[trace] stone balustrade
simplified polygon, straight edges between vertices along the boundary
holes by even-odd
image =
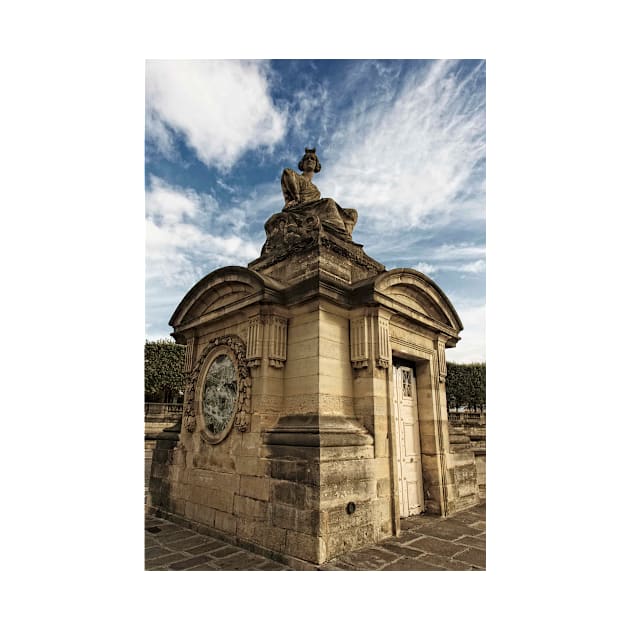
[[[145,403],[145,421],[150,422],[158,422],[162,419],[165,421],[176,421],[180,419],[183,413],[183,404],[179,403]]]
[[[478,412],[466,411],[462,412],[454,411],[448,412],[450,442],[452,451],[456,453],[473,452],[480,498],[485,500],[486,494],[486,416],[485,412]]]

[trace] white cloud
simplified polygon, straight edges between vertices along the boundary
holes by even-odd
[[[147,325],[145,333],[148,339],[164,338],[170,333],[168,322],[176,307],[190,287],[215,268],[228,265],[243,265],[259,256],[261,244],[239,233],[238,226],[217,221],[228,213],[221,212],[215,199],[209,195],[200,194],[190,189],[179,188],[153,177],[146,193],[146,221],[145,225],[146,245],[146,285]]]
[[[193,190],[185,190],[172,187],[159,178],[152,176],[146,195],[146,215],[153,220],[170,224],[175,224],[187,219],[192,220],[198,217],[201,204],[213,209],[217,208],[215,200],[209,195],[201,196]]]
[[[472,274],[479,274],[484,273],[486,268],[485,259],[485,246],[480,246],[467,243],[461,243],[457,244],[444,244],[434,248],[427,248],[424,252],[425,261],[419,261],[415,267],[419,271],[430,275],[442,271],[451,271]]]
[[[209,195],[202,195],[192,190],[174,187],[157,178],[152,178],[146,196],[146,275],[148,283],[156,283],[165,287],[179,286],[187,288],[216,266],[232,264],[245,264],[259,255],[260,245],[238,234],[229,225],[226,230],[214,218],[219,213],[216,201]],[[215,225],[207,230],[201,228],[203,224]]]
[[[175,150],[172,136],[167,127],[159,116],[156,111],[147,107],[146,110],[146,126],[147,136],[149,136],[155,145],[156,149],[165,156],[170,159],[174,159],[175,155]]]
[[[432,260],[441,261],[468,260],[480,258],[485,256],[485,246],[481,246],[465,242],[455,243],[443,244],[430,251],[429,255]]]
[[[395,98],[382,95],[374,102],[359,102],[334,137],[335,154],[329,164],[324,164],[318,184],[323,196],[332,196],[342,205],[356,208],[364,222],[368,220],[374,231],[388,229],[398,230],[430,224],[445,224],[452,220],[484,219],[484,183],[479,168],[485,156],[485,100],[482,92],[467,89],[469,83],[478,79],[483,71],[481,63],[465,80],[455,76],[456,64],[452,62],[438,61],[407,79]]]
[[[415,266],[415,270],[416,269],[422,273],[429,275],[437,271],[438,267],[435,266],[427,263],[420,262]]]
[[[442,271],[447,271],[474,274],[479,274],[486,271],[485,260],[481,259],[470,263],[458,264],[443,264],[435,265],[421,261],[413,268],[427,275],[435,274]]]
[[[485,264],[485,260],[480,259],[473,262],[462,265],[456,270],[458,271],[475,274],[478,273],[484,273],[486,268]]]
[[[181,134],[203,163],[228,170],[244,152],[258,146],[272,146],[284,137],[287,124],[286,113],[275,108],[270,95],[266,64],[253,61],[215,61],[148,61],[146,65],[147,134],[156,144],[157,148],[167,154],[172,151],[172,140],[167,125]]]

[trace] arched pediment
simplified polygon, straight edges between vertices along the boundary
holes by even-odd
[[[374,292],[390,300],[393,306],[398,305],[450,328],[459,333],[463,328],[462,322],[450,301],[436,283],[420,272],[413,269],[399,268],[381,274],[374,280]]]
[[[207,314],[227,309],[231,306],[239,306],[249,299],[269,293],[273,294],[283,288],[281,284],[256,272],[243,267],[232,266],[219,269],[206,276],[195,285],[190,290],[182,300],[171,317],[169,324],[175,328],[191,322]]]

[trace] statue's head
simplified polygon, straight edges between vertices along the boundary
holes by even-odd
[[[315,163],[313,170],[316,174],[321,171],[321,164],[316,154],[316,148],[311,149],[305,148],[305,153],[298,165],[298,168],[302,171],[304,171],[305,160],[308,158],[313,158]]]

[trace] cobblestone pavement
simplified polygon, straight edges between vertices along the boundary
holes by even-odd
[[[145,570],[176,570],[199,571],[234,570],[291,570],[288,567],[214,537],[199,534],[192,530],[159,518],[147,515],[145,519]]]
[[[472,508],[445,519],[431,515],[414,516],[401,521],[402,535],[365,548],[347,553],[321,566],[318,570],[423,570],[427,571],[446,570],[485,570],[485,504]],[[200,570],[204,571],[221,570],[293,570],[289,567],[211,536],[201,535],[192,530],[153,516],[145,516],[145,570]]]
[[[385,570],[389,571],[418,570],[425,571],[448,570],[464,571],[475,570],[485,570],[485,540],[486,528],[484,503],[444,519],[433,515],[422,515],[410,517],[401,521],[402,536],[389,538],[375,545],[347,553],[334,559],[322,566],[319,570]]]

